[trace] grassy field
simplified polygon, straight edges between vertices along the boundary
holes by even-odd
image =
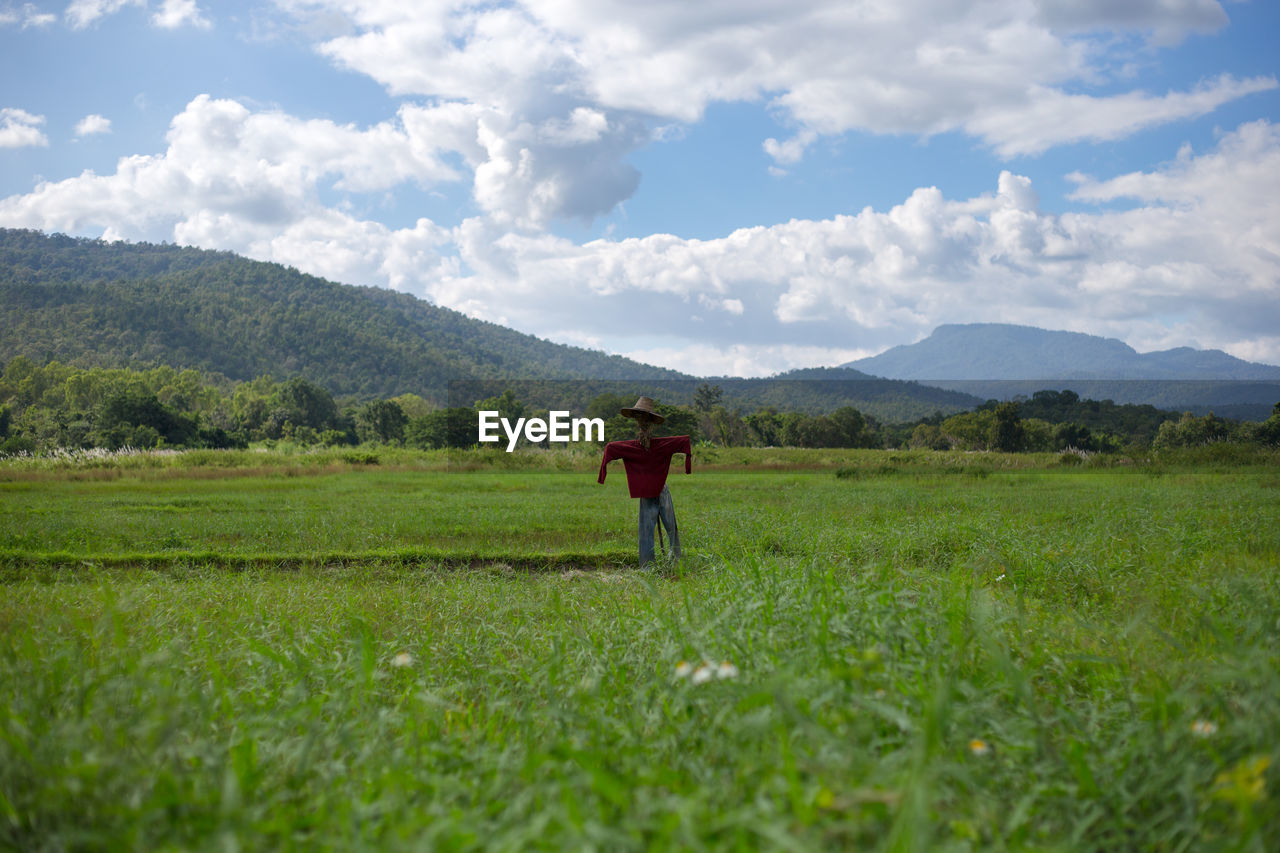
[[[1019,849],[1266,850],[1280,835],[1280,462],[1274,454],[1235,460],[1208,455],[1067,464],[1056,456],[857,451],[708,451],[695,457],[694,475],[671,474],[686,560],[646,572],[634,568],[635,509],[619,466],[598,486],[594,454],[426,454],[338,451],[325,455],[231,453],[0,462],[0,846],[22,849],[266,849],[319,846],[346,849]]]

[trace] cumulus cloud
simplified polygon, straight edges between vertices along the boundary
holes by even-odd
[[[361,244],[375,242],[383,252],[389,251],[391,230],[326,208],[319,199],[320,188],[359,193],[386,189],[410,180],[424,186],[456,179],[457,174],[437,157],[437,150],[398,120],[363,129],[321,120],[303,121],[278,112],[252,112],[238,102],[201,95],[172,121],[164,154],[122,157],[112,175],[98,175],[91,171],[63,181],[41,183],[32,193],[0,200],[0,222],[77,233],[99,230],[113,238],[179,241],[240,251],[255,257],[296,264],[312,271],[355,283],[395,284],[396,280]],[[438,229],[426,224],[407,232],[428,243],[439,240]],[[420,133],[433,126],[419,109],[410,124]],[[342,240],[350,238],[351,248],[341,248]]]
[[[1172,300],[1185,293],[1193,306],[1214,306],[1215,324],[1230,320],[1258,337],[1240,345],[1249,352],[1263,338],[1273,341],[1271,361],[1280,361],[1280,336],[1274,335],[1280,301],[1280,127],[1258,120],[1224,135],[1215,151],[1198,155],[1185,145],[1175,160],[1152,172],[1135,172],[1100,181],[1081,174],[1070,175],[1077,185],[1073,199],[1101,202],[1128,200],[1142,203],[1134,210],[1097,217],[1109,227],[1133,229],[1122,237],[1131,254],[1100,263],[1088,282],[1090,289],[1118,299],[1127,286],[1141,296],[1150,293]]]
[[[76,124],[74,131],[77,137],[82,137],[99,134],[111,133],[111,121],[108,119],[98,114],[88,114]]]
[[[602,113],[578,106],[564,119],[553,118],[536,124],[496,110],[486,112],[476,126],[476,138],[485,154],[471,163],[474,169],[474,196],[478,204],[498,220],[522,228],[542,229],[554,218],[576,218],[588,221],[612,209],[632,194],[639,182],[639,173],[622,159],[647,136],[643,124],[620,117],[611,122]]]
[[[1202,115],[1231,100],[1276,86],[1274,78],[1217,78],[1185,91],[1091,94],[1090,90],[1113,82],[1108,69],[1133,33],[1161,46],[1221,27],[1227,18],[1217,0],[1141,0],[1121,4],[1090,0],[957,4],[942,0],[836,3],[819,0],[705,0],[695,3],[661,0],[640,4],[619,0],[533,0],[491,5],[454,0],[422,9],[387,0],[276,0],[284,10],[305,20],[345,20],[351,30],[322,39],[318,49],[340,66],[370,76],[396,95],[429,97],[484,106],[502,119],[486,127],[489,157],[477,178],[477,196],[488,209],[535,226],[549,217],[595,215],[628,196],[636,181],[621,160],[653,136],[635,129],[635,123],[696,122],[713,101],[766,101],[794,131],[789,139],[761,139],[775,171],[799,161],[819,135],[859,131],[892,134],[968,133],[1006,157],[1035,154],[1064,143],[1117,139],[1153,125]],[[530,130],[563,124],[584,109],[615,132],[580,141],[576,153],[591,165],[590,175],[578,181],[559,167],[552,138]]]
[[[1102,99],[1045,89],[1038,91],[1030,104],[1015,107],[999,106],[981,111],[964,124],[968,131],[982,138],[1004,156],[1039,153],[1056,144],[1078,141],[1095,142],[1122,138],[1144,128],[1207,114],[1223,104],[1249,94],[1275,89],[1278,85],[1275,77],[1256,77],[1240,80],[1225,73],[1188,91],[1154,96],[1139,91]]]
[[[11,9],[0,9],[0,26],[20,24],[22,29],[47,27],[57,20],[56,15],[44,12],[32,3],[24,3],[20,11]]]
[[[803,157],[806,150],[816,139],[816,133],[810,130],[805,130],[788,140],[781,142],[774,138],[766,138],[761,146],[768,155],[778,164],[790,165],[799,162]]]
[[[153,14],[151,19],[154,25],[163,29],[174,29],[184,26],[192,26],[202,29],[207,29],[212,26],[211,22],[205,17],[195,0],[163,0],[158,10]]]
[[[33,114],[18,108],[0,108],[0,148],[14,148],[32,146],[48,146],[48,138],[40,128],[45,122],[45,116]]]
[[[127,6],[146,7],[146,0],[72,0],[65,11],[64,16],[70,26],[76,29],[86,28],[105,16],[116,13]]]
[[[579,245],[548,235],[498,234],[476,221],[454,231],[459,253],[472,275],[423,284],[428,296],[490,320],[497,311],[523,329],[562,329],[576,318],[626,351],[687,370],[698,356],[715,365],[733,365],[744,339],[775,356],[752,371],[783,363],[787,347],[872,350],[925,334],[939,323],[999,320],[1112,335],[1153,348],[1188,339],[1254,358],[1280,361],[1280,212],[1280,131],[1261,121],[1224,135],[1215,150],[1197,155],[1188,149],[1162,168],[1097,181],[1078,174],[1076,198],[1083,201],[1137,200],[1133,209],[1058,213],[1043,211],[1030,179],[1004,171],[991,194],[951,201],[935,188],[921,188],[889,211],[864,210],[855,215],[742,229],[716,240],[686,240],[668,235]],[[638,328],[685,342],[656,346],[634,339]]]
[[[149,18],[154,26],[164,29],[174,29],[185,26],[207,29],[212,26],[211,21],[206,17],[196,0],[162,0]],[[116,13],[129,6],[148,8],[147,0],[72,0],[65,10],[64,16],[69,26],[75,29],[85,29],[105,17]],[[53,16],[44,16],[52,20]]]
[[[338,65],[370,75],[397,95],[429,95],[440,110],[452,109],[455,117],[467,116],[460,150],[474,174],[474,199],[488,214],[514,227],[540,229],[554,219],[590,219],[606,213],[634,193],[640,174],[624,160],[632,151],[651,140],[652,132],[641,116],[598,106],[570,81],[576,73],[572,46],[556,33],[538,23],[529,10],[517,4],[485,7],[468,4],[438,4],[426,9],[385,2],[283,2],[283,6],[297,15],[346,15],[357,32],[327,39],[318,48]]]

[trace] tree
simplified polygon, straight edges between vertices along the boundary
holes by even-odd
[[[781,445],[787,447],[806,447],[810,446],[809,442],[812,432],[811,424],[812,418],[805,414],[798,412],[787,412],[782,415],[780,435]]]
[[[471,447],[477,443],[477,410],[466,407],[452,407],[436,410],[420,418],[413,419],[405,428],[405,443],[420,449],[461,448]]]
[[[498,411],[500,417],[506,418],[514,424],[517,419],[529,417],[530,413],[529,407],[515,397],[514,392],[508,388],[500,395],[492,397],[476,402],[474,409],[478,411]]]
[[[1262,444],[1273,446],[1280,445],[1280,401],[1273,408],[1271,416],[1265,421],[1257,425],[1254,432],[1254,438]]]
[[[437,406],[418,395],[413,393],[407,393],[391,398],[393,402],[397,403],[405,414],[410,420],[423,417],[436,409]]]
[[[747,431],[742,419],[737,412],[731,413],[722,406],[716,406],[710,413],[709,417],[714,436],[719,444],[726,447],[745,445],[747,437]]]
[[[834,428],[834,439],[837,443],[831,446],[850,448],[878,446],[879,442],[873,433],[866,417],[854,407],[846,406],[836,410],[829,416]]]
[[[131,446],[136,447],[154,447],[162,437],[168,445],[186,445],[198,436],[198,426],[195,419],[178,414],[161,403],[155,394],[134,388],[115,392],[105,399],[100,409],[98,423],[103,443],[109,447]]]
[[[774,407],[766,407],[743,419],[749,435],[755,444],[768,447],[780,446],[782,442],[782,417]]]
[[[654,436],[690,435],[691,441],[696,442],[700,434],[697,415],[687,408],[655,402],[655,410],[666,419],[664,423],[654,429]],[[631,428],[634,435],[634,421]]]
[[[723,391],[719,385],[711,385],[703,382],[695,391],[693,407],[697,412],[708,414],[722,403]]]
[[[619,416],[620,409],[632,405],[635,399],[627,399],[623,395],[611,393],[601,393],[593,398],[586,407],[585,416],[589,418],[601,418],[607,422],[611,419]]]
[[[994,414],[992,410],[980,408],[972,412],[958,414],[947,418],[941,425],[941,434],[949,440],[951,444],[965,450],[988,449],[991,434],[994,427]]]
[[[1053,444],[1055,450],[1064,450],[1070,448],[1088,451],[1098,450],[1096,444],[1089,428],[1082,424],[1073,422],[1056,424],[1053,428]]]
[[[1218,417],[1211,412],[1203,417],[1198,417],[1189,412],[1184,412],[1178,421],[1167,421],[1161,425],[1153,443],[1154,448],[1183,447],[1193,447],[1231,440],[1234,431],[1232,422]]]
[[[358,410],[356,417],[357,432],[362,441],[378,441],[384,443],[403,443],[405,436],[405,430],[408,420],[399,405],[389,400],[376,400],[368,403]]]
[[[1023,418],[1020,422],[1023,432],[1023,441],[1020,449],[1029,452],[1042,452],[1054,450],[1054,426],[1045,420],[1037,418]]]
[[[331,393],[326,389],[298,376],[281,384],[274,395],[278,410],[284,412],[284,420],[296,427],[305,426],[317,431],[333,428],[338,420],[338,408]]]
[[[994,419],[990,434],[989,443],[995,449],[1007,452],[1016,452],[1024,449],[1026,441],[1026,433],[1019,414],[1019,403],[1007,401],[997,405],[993,411]]]
[[[925,448],[933,450],[949,450],[952,442],[944,435],[939,425],[924,423],[920,423],[914,428],[907,446],[914,448]]]
[[[276,389],[274,380],[269,376],[260,376],[250,381],[240,383],[235,389],[232,397],[231,406],[236,428],[248,432],[259,430],[266,421],[271,412],[270,400],[275,396]]]

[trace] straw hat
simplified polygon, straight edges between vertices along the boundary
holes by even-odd
[[[634,406],[621,408],[619,413],[623,416],[631,418],[636,418],[638,414],[643,413],[653,418],[656,423],[664,423],[665,417],[657,413],[654,408],[654,401],[650,398],[646,396],[640,396]]]

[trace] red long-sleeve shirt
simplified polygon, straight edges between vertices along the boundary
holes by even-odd
[[[637,440],[617,441],[608,443],[605,447],[599,471],[598,483],[605,483],[608,462],[619,458],[623,460],[631,498],[654,498],[658,497],[667,480],[671,457],[677,453],[685,454],[685,474],[691,473],[691,445],[690,436],[651,438],[648,450],[644,449]]]

